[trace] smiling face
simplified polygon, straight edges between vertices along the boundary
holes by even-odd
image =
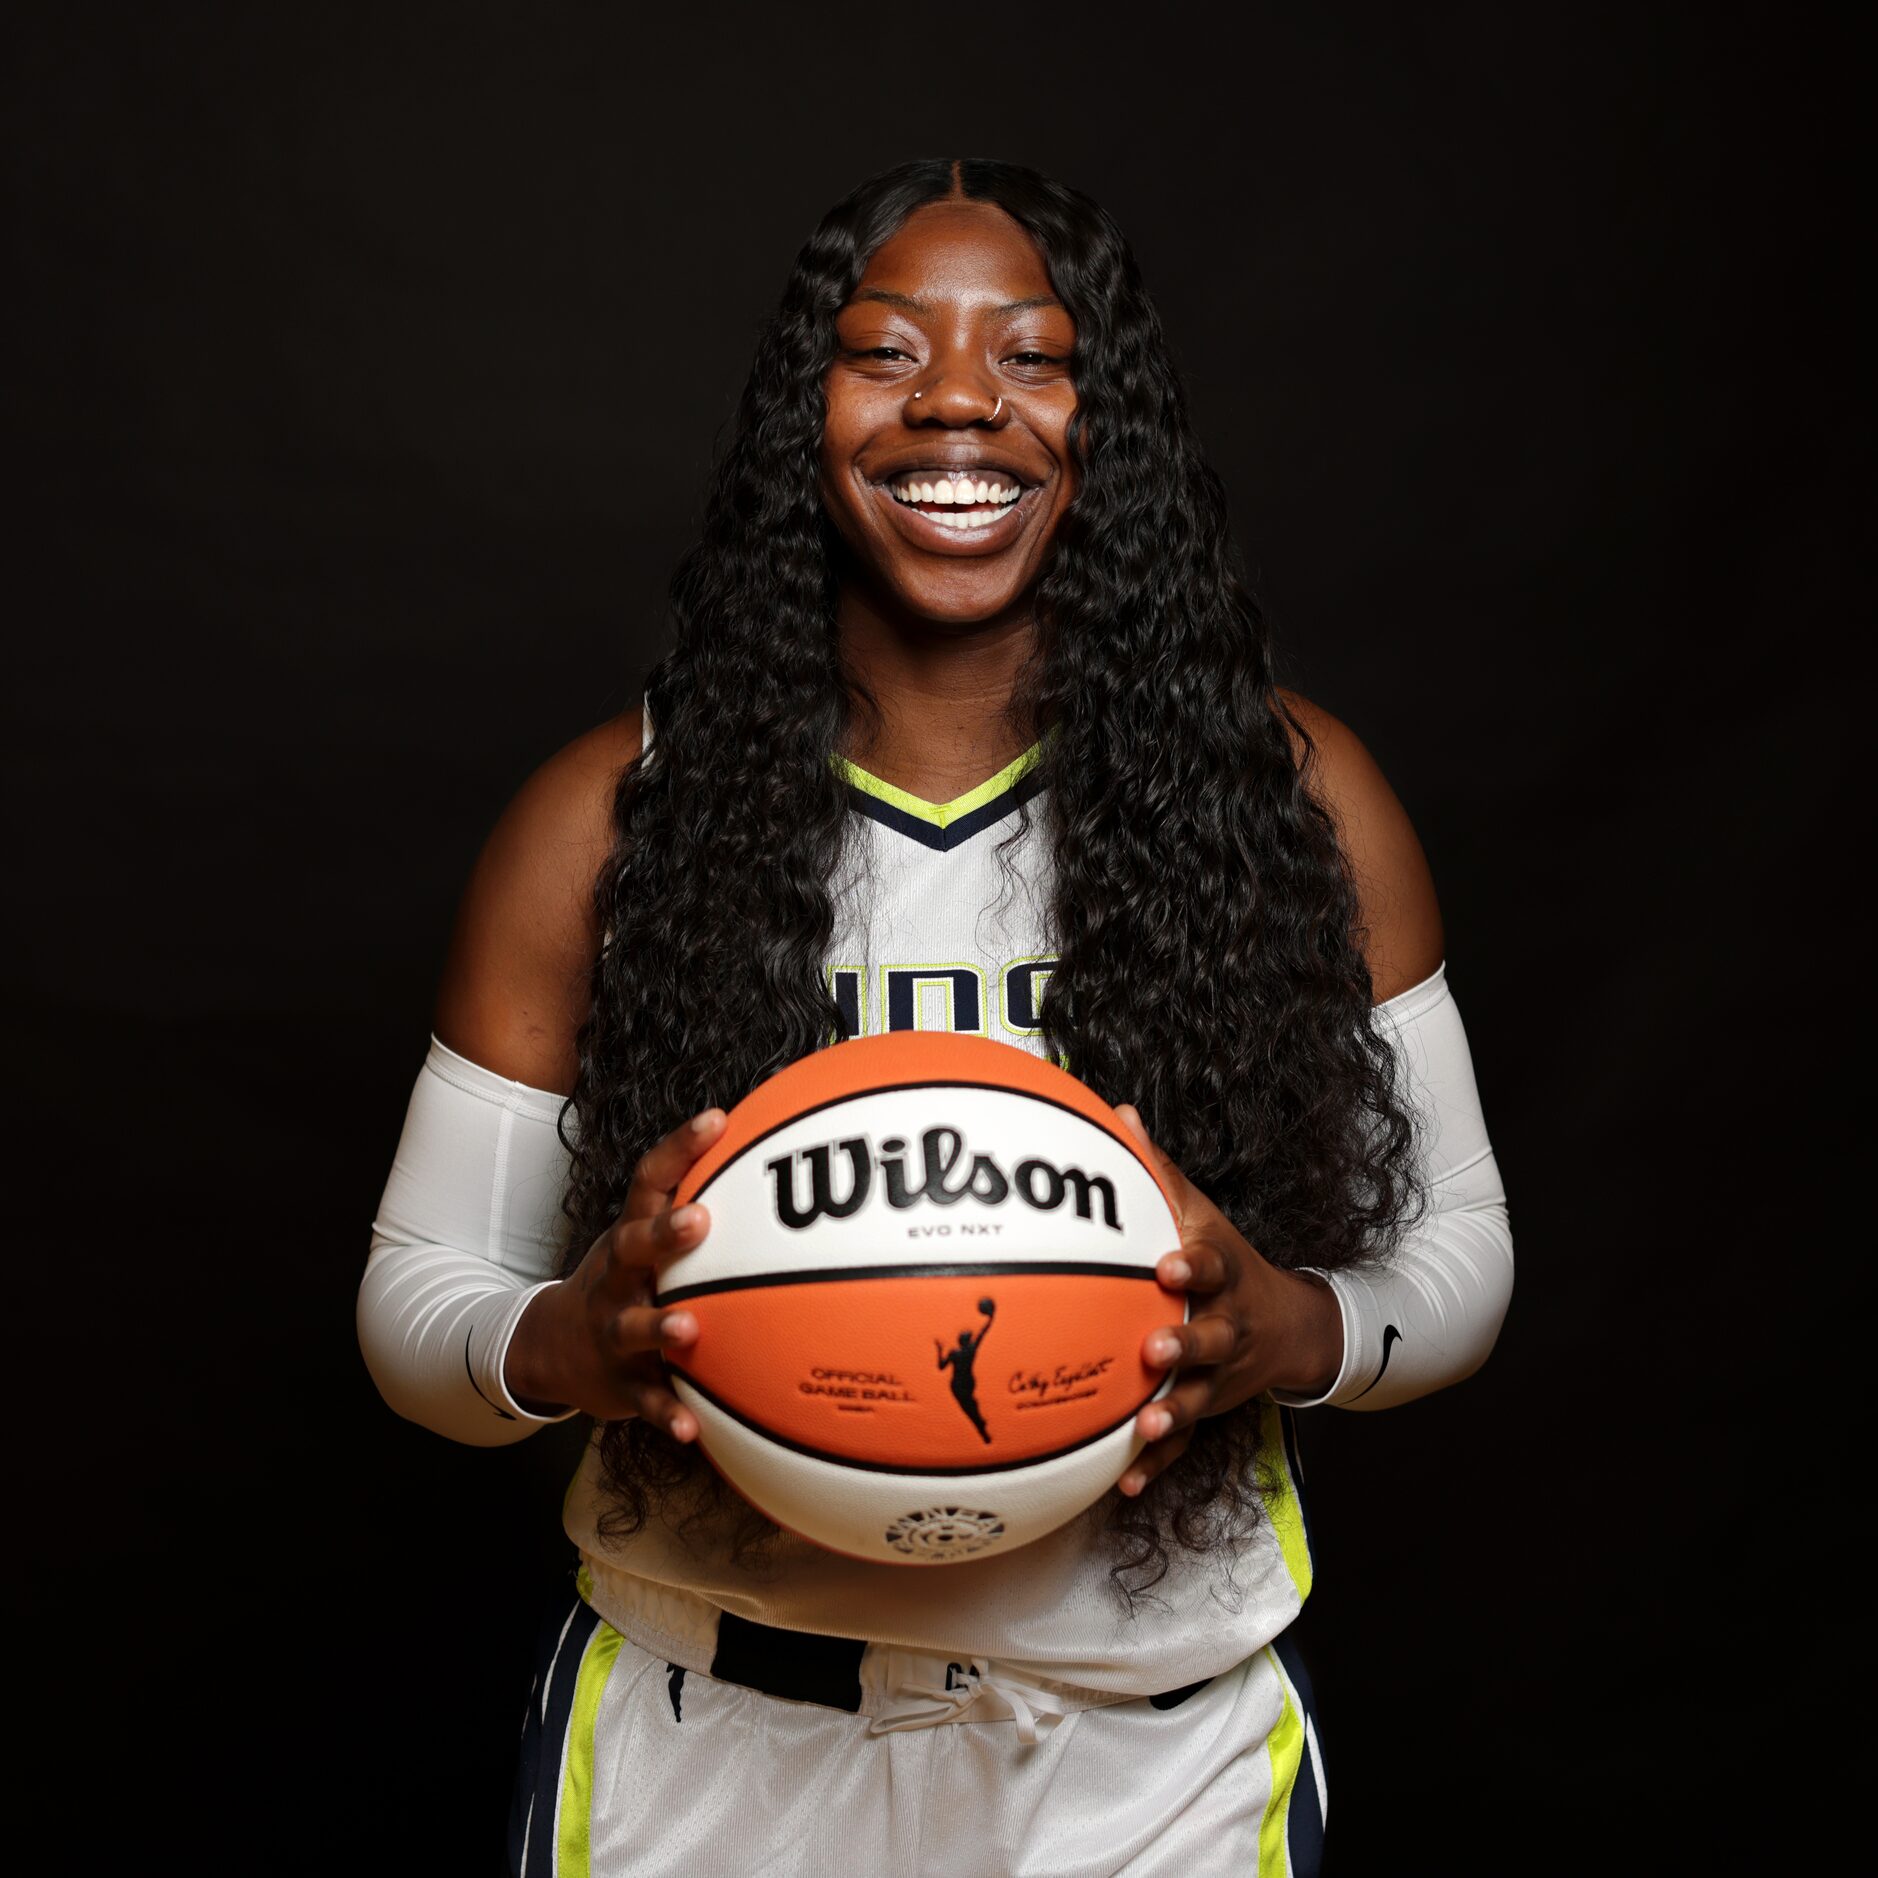
[[[876,600],[923,621],[963,627],[993,620],[1026,603],[1077,484],[1067,432],[1077,401],[1070,368],[1076,327],[1054,293],[1039,250],[1017,221],[989,202],[950,199],[921,206],[877,249],[837,319],[838,349],[825,383],[827,409],[821,455],[821,498]]]

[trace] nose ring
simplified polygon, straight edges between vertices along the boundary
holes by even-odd
[[[1001,394],[999,394],[993,413],[988,421],[995,422],[1000,414],[1003,400]],[[912,396],[912,401],[917,401],[924,396],[923,391],[916,391]]]

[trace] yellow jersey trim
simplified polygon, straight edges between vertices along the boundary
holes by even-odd
[[[845,757],[837,755],[833,761],[844,780],[860,791],[933,827],[943,828],[993,801],[1015,785],[1037,762],[1042,746],[1040,741],[992,776],[963,795],[944,803],[932,803],[877,777]]]

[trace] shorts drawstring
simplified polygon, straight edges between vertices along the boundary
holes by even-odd
[[[1015,1722],[1019,1741],[1032,1745],[1068,1711],[1071,1704],[1033,1680],[982,1657],[963,1659],[877,1646],[869,1651],[862,1668],[870,1734],[878,1735],[971,1720]]]

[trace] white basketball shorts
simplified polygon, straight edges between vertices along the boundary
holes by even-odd
[[[1079,1709],[987,1662],[953,1662],[723,1619],[712,1675],[672,1667],[626,1639],[570,1588],[545,1623],[525,1722],[507,1853],[512,1878],[739,1878],[758,1873],[873,1878],[1206,1878],[1316,1878],[1326,1809],[1323,1763],[1307,1676],[1284,1638],[1193,1689]]]

